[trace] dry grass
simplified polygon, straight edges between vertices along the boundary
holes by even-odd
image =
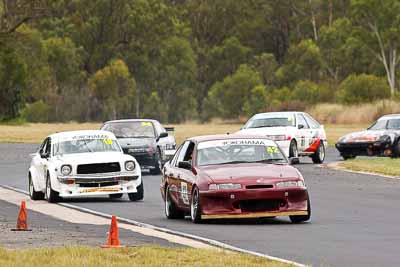
[[[22,250],[11,250],[0,249],[0,266],[30,267],[39,266],[43,267],[52,266],[64,267],[77,266],[95,267],[110,266],[125,266],[129,267],[142,266],[158,266],[162,267],[169,266],[179,267],[194,266],[202,266],[207,267],[222,266],[275,267],[292,266],[287,264],[267,260],[263,258],[237,253],[225,252],[213,250],[179,248],[141,247],[118,249],[106,249],[82,247],[67,247],[63,248],[53,248]]]
[[[395,101],[384,100],[382,101],[378,101],[374,103],[371,103],[359,105],[348,105],[348,106],[337,104],[319,104],[309,109],[308,112],[314,116],[317,120],[323,123],[332,124],[371,124],[375,120],[381,116],[387,114],[396,113],[400,113],[400,103]]]
[[[86,123],[82,124],[76,123],[54,124],[45,124],[39,123],[37,124],[11,125],[0,125],[0,142],[19,143],[40,143],[47,135],[58,132],[73,130],[99,129],[102,123]],[[182,143],[186,138],[199,135],[216,134],[221,134],[229,132],[233,133],[239,130],[242,124],[236,123],[213,122],[208,124],[189,123],[176,125],[167,125],[175,127],[175,135],[178,144]],[[328,142],[332,145],[343,135],[353,131],[357,131],[365,128],[367,125],[335,125],[329,124],[325,126],[328,138]]]
[[[384,158],[370,158],[366,159],[357,159],[345,161],[339,163],[339,167],[344,167],[344,168],[356,171],[362,171],[381,174],[393,176],[400,176],[400,159]]]

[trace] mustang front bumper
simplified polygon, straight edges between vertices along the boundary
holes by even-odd
[[[230,190],[201,191],[200,196],[202,212],[201,219],[245,218],[251,218],[270,217],[281,216],[304,215],[308,214],[307,206],[308,194],[306,188],[293,188],[277,189],[258,189],[252,190],[248,189]]]
[[[60,177],[56,178],[59,182],[59,193],[60,197],[92,196],[107,195],[111,194],[124,193],[137,193],[137,188],[140,184],[141,180],[139,175],[120,175],[104,176],[95,175],[89,176],[82,176]]]

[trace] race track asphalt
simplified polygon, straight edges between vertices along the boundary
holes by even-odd
[[[301,159],[301,164],[296,166],[304,175],[310,192],[312,209],[312,222],[297,225],[291,224],[287,218],[235,221],[220,221],[198,225],[193,224],[188,220],[167,220],[164,215],[163,205],[159,191],[160,177],[147,175],[143,177],[145,185],[145,199],[141,202],[131,202],[126,198],[112,201],[106,198],[86,200],[70,200],[69,203],[94,210],[154,225],[221,241],[242,248],[315,266],[400,266],[400,180],[350,173],[328,169],[313,165],[309,159]],[[12,186],[27,190],[27,172],[30,160],[29,154],[35,151],[37,145],[17,144],[0,144],[0,184]],[[327,162],[341,160],[334,149],[328,149]]]

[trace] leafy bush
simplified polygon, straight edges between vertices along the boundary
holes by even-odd
[[[294,89],[292,93],[292,96],[293,100],[297,100],[308,104],[314,104],[320,101],[321,95],[321,88],[315,83],[307,80],[305,81],[299,81],[295,84]]]
[[[250,93],[251,94],[248,100],[244,103],[243,110],[246,115],[250,116],[255,114],[261,112],[265,111],[267,107],[267,94],[265,86],[261,85],[260,85],[253,88]]]
[[[30,104],[26,104],[26,106],[22,109],[21,114],[21,118],[29,122],[48,122],[49,120],[49,115],[51,111],[51,107],[45,103],[41,100],[40,100]]]
[[[243,114],[244,110],[244,105],[249,99],[251,95],[251,91],[257,86],[262,84],[261,78],[258,72],[255,71],[246,65],[241,65],[237,71],[232,75],[225,78],[222,82],[218,82],[214,84],[208,94],[208,98],[206,103],[208,107],[213,106],[213,113],[224,118],[234,118]]]
[[[337,93],[337,98],[340,103],[349,104],[359,103],[370,102],[377,100],[390,98],[390,90],[385,79],[372,75],[362,74],[360,75],[351,75],[347,78],[340,84],[339,89]]]

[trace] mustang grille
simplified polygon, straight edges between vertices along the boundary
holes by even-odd
[[[88,164],[78,165],[77,168],[77,174],[86,174],[101,173],[120,172],[121,170],[120,164],[117,162],[113,162],[109,163],[104,163]]]
[[[272,211],[277,210],[279,209],[279,205],[281,201],[281,200],[272,199],[270,200],[246,200],[240,201],[240,207],[242,211],[249,212],[268,211]]]
[[[100,183],[79,183],[79,187],[102,187],[118,185],[118,182],[104,182]]]

